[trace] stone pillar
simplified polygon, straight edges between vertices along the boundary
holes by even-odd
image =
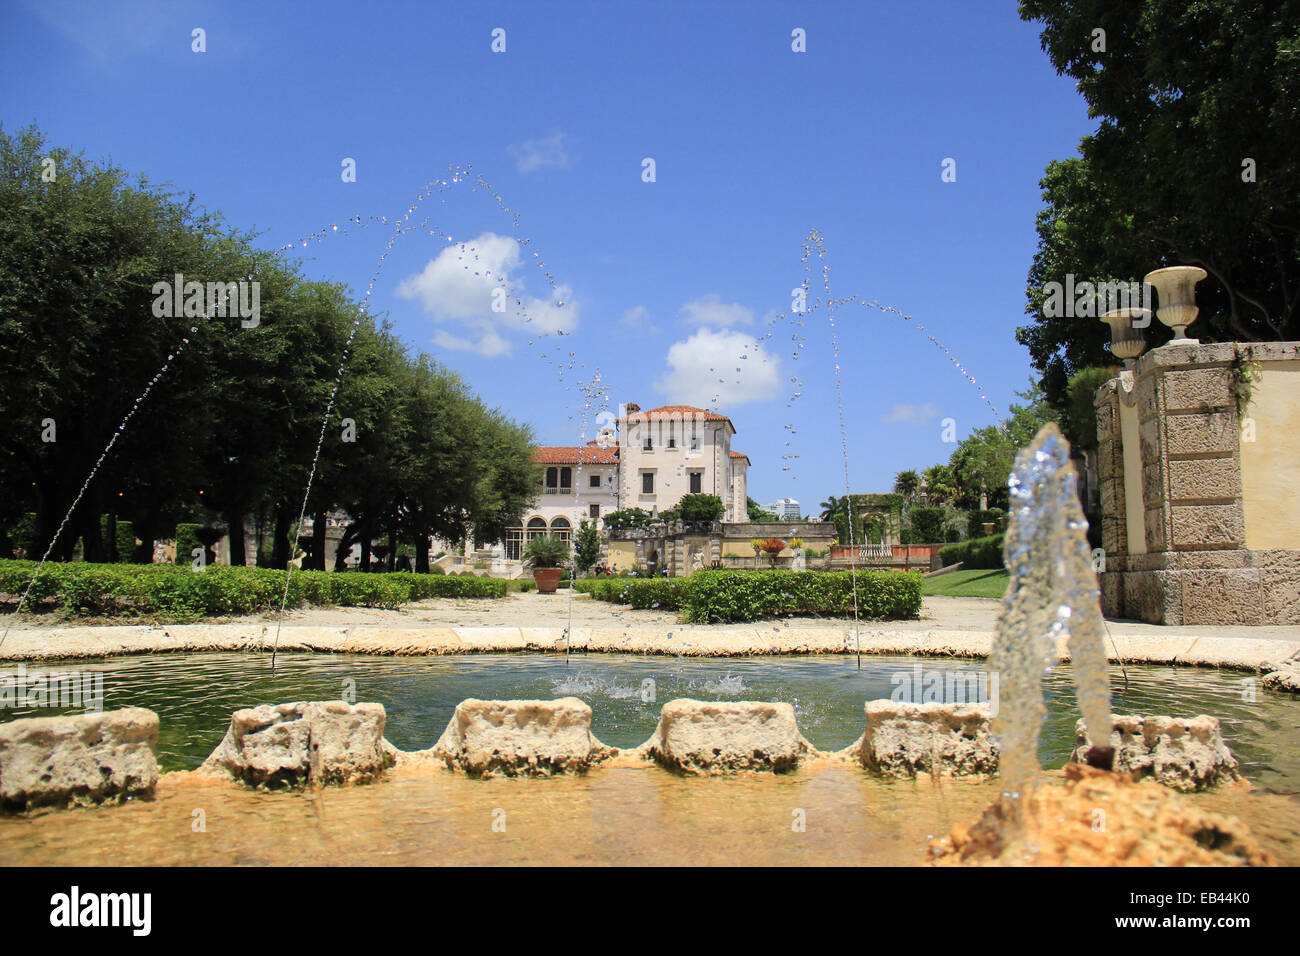
[[[1109,616],[1121,616],[1123,612],[1120,572],[1124,570],[1128,551],[1123,447],[1120,423],[1121,379],[1116,377],[1098,389],[1095,400],[1098,441],[1098,465],[1102,547],[1105,555],[1105,572],[1100,576],[1102,612]]]
[[[1279,601],[1267,594],[1278,568],[1300,553],[1249,549],[1247,544],[1237,381],[1245,362],[1269,359],[1281,346],[1222,344],[1167,345],[1147,353],[1135,364],[1130,398],[1120,377],[1104,385],[1096,395],[1103,547],[1106,553],[1106,570],[1101,579],[1103,611],[1108,614],[1173,625],[1283,624]],[[1136,403],[1138,448],[1126,447],[1122,423],[1135,409],[1120,407],[1127,401]],[[1132,540],[1139,526],[1129,497],[1141,488],[1141,541]],[[1140,471],[1139,483],[1128,471]]]

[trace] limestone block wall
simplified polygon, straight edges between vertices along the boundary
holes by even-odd
[[[1300,343],[1222,344],[1167,345],[1143,356],[1134,368],[1103,386],[1096,395],[1103,547],[1107,564],[1101,580],[1105,613],[1167,624],[1300,624],[1300,496],[1280,491],[1290,486],[1300,444],[1291,427],[1300,423]],[[1261,427],[1272,441],[1260,442]]]

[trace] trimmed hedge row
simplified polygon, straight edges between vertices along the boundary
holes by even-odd
[[[855,577],[858,612],[862,617],[880,619],[915,618],[921,609],[921,574],[914,572],[836,572],[794,571],[779,569],[760,574],[724,570],[695,572],[687,580],[681,607],[689,623],[722,623],[747,621],[776,616],[843,616],[853,614]]]
[[[972,539],[940,549],[940,559],[944,567],[961,562],[965,569],[998,569],[1004,567],[1003,556],[1004,533],[991,536]]]
[[[722,623],[750,621],[775,616],[842,616],[853,614],[853,573],[848,571],[830,572],[738,569],[732,570],[697,571],[686,578],[662,579],[592,579],[577,582],[576,589],[590,594],[597,599],[627,604],[637,609],[652,608],[682,610],[688,623]],[[921,577],[918,573],[856,572],[859,615],[868,618],[910,618],[918,616],[921,605]]]
[[[179,623],[203,618],[279,610],[285,587],[284,572],[270,569],[212,566],[200,573],[187,566],[72,563],[46,564],[32,586],[26,610],[46,604],[75,616],[152,616]],[[435,597],[496,598],[506,596],[508,584],[502,579],[455,575],[427,575],[408,572],[382,573],[295,571],[289,578],[288,607],[341,605],[395,608],[412,601]],[[15,602],[31,580],[38,562],[0,560],[0,592]]]
[[[578,591],[591,594],[594,599],[630,605],[635,609],[677,610],[681,605],[681,593],[691,578],[657,578],[649,579],[606,577],[578,580],[573,587]]]

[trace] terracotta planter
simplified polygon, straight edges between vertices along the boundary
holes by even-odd
[[[538,568],[533,570],[533,576],[540,594],[555,594],[564,570],[560,568]]]

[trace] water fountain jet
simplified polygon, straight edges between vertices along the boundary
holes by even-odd
[[[1098,587],[1086,534],[1087,526],[1077,492],[1077,476],[1070,459],[1070,447],[1055,424],[1047,424],[1018,455],[1009,480],[1011,512],[1003,553],[1011,579],[1003,604],[989,666],[1000,677],[1002,705],[992,727],[1002,745],[1001,774],[1004,780],[1004,796],[1013,811],[1023,804],[1039,773],[1038,742],[1046,712],[1042,686],[1043,673],[1060,662],[1062,642],[1069,652],[1090,747],[1086,762],[1108,770],[1113,753],[1109,744],[1112,727],[1108,671]]]

